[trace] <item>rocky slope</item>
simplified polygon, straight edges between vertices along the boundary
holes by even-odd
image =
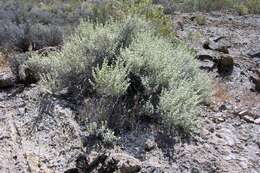
[[[137,126],[135,130],[123,134],[113,148],[107,149],[90,146],[91,140],[84,138],[85,130],[78,122],[79,115],[64,100],[51,98],[42,91],[40,86],[33,84],[25,86],[15,83],[15,77],[6,61],[2,58],[0,65],[0,148],[0,172],[91,172],[112,172],[119,170],[124,173],[139,172],[190,172],[195,173],[200,172],[255,173],[260,172],[260,98],[259,94],[260,76],[260,16],[234,16],[227,14],[214,13],[210,14],[179,14],[172,17],[175,24],[177,36],[188,43],[191,48],[196,50],[198,59],[201,63],[201,68],[207,71],[214,81],[213,87],[214,91],[210,105],[205,106],[201,114],[201,129],[198,135],[189,139],[179,137],[171,138],[157,130],[153,125],[141,124]],[[205,22],[199,22],[198,16],[206,18]]]

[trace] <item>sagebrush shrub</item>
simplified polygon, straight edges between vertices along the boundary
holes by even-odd
[[[34,56],[27,62],[33,68],[37,68],[39,73],[43,76],[43,82],[46,81],[46,84],[50,84],[48,88],[50,91],[55,92],[62,89],[66,87],[71,87],[77,85],[81,88],[85,80],[84,77],[89,77],[92,73],[92,68],[98,61],[102,61],[103,56],[109,55],[110,45],[115,36],[115,27],[110,25],[108,26],[95,26],[91,23],[81,23],[76,32],[64,45],[61,51],[50,52],[47,56],[34,54]],[[75,83],[80,82],[77,84]]]
[[[53,92],[55,92],[68,87],[84,89],[84,86],[92,87],[94,93],[93,98],[107,104],[108,108],[102,114],[103,118],[108,124],[114,128],[115,116],[120,116],[115,119],[122,121],[118,123],[124,126],[124,122],[131,122],[131,125],[144,114],[149,114],[149,116],[156,112],[160,114],[162,118],[164,126],[168,129],[179,128],[188,133],[192,132],[198,125],[197,115],[200,103],[208,96],[210,88],[208,80],[199,69],[193,53],[185,46],[179,42],[174,44],[171,39],[166,38],[156,34],[156,30],[147,23],[141,20],[130,20],[124,24],[111,22],[105,25],[98,25],[87,22],[82,22],[77,31],[64,45],[63,49],[55,52],[51,52],[46,56],[33,54],[28,63],[33,67],[38,69],[42,76],[42,83]]]

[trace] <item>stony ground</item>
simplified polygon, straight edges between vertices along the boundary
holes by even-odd
[[[76,114],[62,100],[54,99],[47,104],[40,103],[38,98],[47,97],[37,85],[24,86],[20,85],[14,85],[14,78],[5,62],[0,62],[0,85],[8,88],[0,90],[0,172],[6,173],[21,172],[81,172],[91,172],[91,164],[96,172],[113,172],[113,166],[123,172],[157,172],[191,172],[196,173],[200,172],[255,173],[260,172],[260,97],[259,93],[260,77],[260,16],[234,16],[227,14],[214,13],[210,14],[180,14],[172,17],[175,24],[177,36],[188,43],[190,47],[195,49],[203,70],[207,71],[214,81],[213,87],[214,91],[210,105],[205,106],[201,114],[201,129],[198,135],[189,139],[171,138],[161,133],[153,126],[141,125],[135,130],[122,135],[116,146],[112,149],[106,151],[84,147],[82,137],[84,133],[83,129],[77,122]],[[205,23],[199,25],[196,17],[201,15],[206,17]],[[48,109],[53,109],[52,114],[43,111]],[[37,108],[39,104],[46,105],[41,109]],[[88,170],[82,168],[82,160]],[[98,166],[95,162],[103,164]]]

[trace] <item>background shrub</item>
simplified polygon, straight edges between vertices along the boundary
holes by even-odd
[[[249,10],[250,13],[255,14],[260,14],[260,1],[258,0],[246,0],[246,2],[244,4]]]
[[[260,1],[258,0],[173,0],[174,4],[180,8],[185,11],[202,11],[206,12],[220,10],[233,10],[237,11],[240,15],[249,14],[247,13],[255,14],[259,14],[260,12]]]
[[[3,21],[1,22],[0,23],[0,47],[6,49],[13,49],[24,50],[26,49],[25,38],[24,32],[25,26],[23,25],[18,25],[8,22]]]
[[[92,13],[90,16],[90,20],[94,22],[95,23],[100,23],[104,24],[112,19],[117,21],[124,20],[130,16],[131,17],[137,16],[140,17],[144,18],[149,21],[153,23],[154,26],[157,30],[157,32],[165,36],[169,36],[173,34],[173,29],[171,19],[169,16],[165,15],[165,9],[159,2],[155,2],[152,0],[117,0],[112,0],[108,1],[99,1],[96,3],[92,4],[92,8],[91,9]]]
[[[26,28],[25,33],[25,41],[32,45],[32,50],[37,50],[42,49],[46,47],[52,47],[59,46],[63,44],[63,34],[60,28],[56,26],[48,26],[40,24],[36,24],[29,28]]]
[[[245,15],[249,14],[249,10],[248,7],[243,4],[239,4],[241,5],[236,6],[236,9],[240,16],[241,15]]]

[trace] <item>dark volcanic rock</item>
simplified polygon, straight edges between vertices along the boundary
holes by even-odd
[[[233,58],[229,55],[221,55],[217,61],[217,64],[218,72],[222,74],[228,74],[232,73],[234,66],[234,62]]]
[[[253,79],[253,81],[255,85],[255,90],[258,92],[260,92],[260,77],[257,77]]]
[[[69,173],[91,173],[89,172],[98,173],[111,173],[115,172],[124,173],[138,173],[141,169],[142,162],[137,159],[123,152],[117,152],[113,150],[109,151],[101,154],[91,153],[87,159],[84,155],[81,155],[77,158],[76,163],[76,168],[70,169],[64,172]]]

